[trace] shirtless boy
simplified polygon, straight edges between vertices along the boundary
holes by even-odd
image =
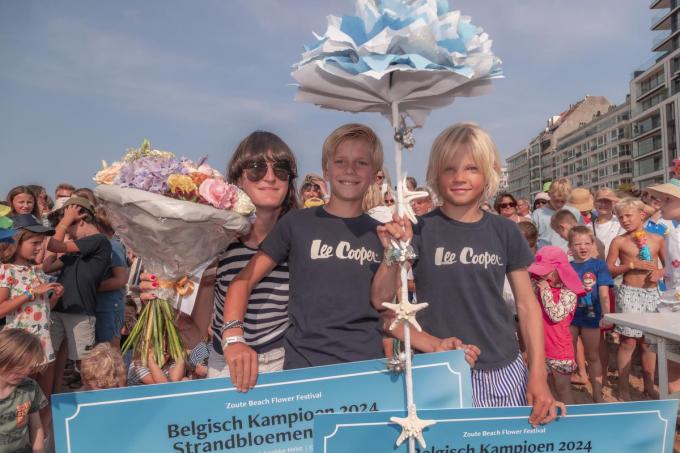
[[[625,198],[616,204],[615,209],[618,218],[626,233],[617,237],[612,241],[607,259],[607,264],[613,278],[623,274],[623,281],[616,299],[618,311],[624,313],[632,313],[655,312],[659,299],[658,281],[663,277],[664,269],[658,269],[658,260],[665,261],[664,240],[660,235],[649,234],[644,231],[644,205],[639,199]],[[619,397],[627,402],[631,400],[629,381],[631,359],[637,345],[641,347],[644,387],[645,393],[654,398],[659,397],[654,388],[654,379],[656,355],[644,340],[642,331],[622,326],[616,326],[616,330],[621,336],[617,357],[619,372]]]

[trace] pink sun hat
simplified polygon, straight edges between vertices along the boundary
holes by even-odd
[[[534,263],[529,266],[528,271],[533,274],[543,277],[556,269],[563,284],[569,289],[580,296],[585,294],[585,290],[578,275],[569,263],[567,255],[563,250],[556,246],[544,246],[536,254]]]

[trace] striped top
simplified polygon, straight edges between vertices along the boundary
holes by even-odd
[[[288,327],[289,275],[287,262],[278,265],[254,287],[248,302],[247,310],[244,320],[244,336],[246,341],[256,352],[261,353],[282,346],[284,335]],[[221,346],[224,306],[224,301],[229,284],[233,279],[247,264],[257,251],[247,246],[240,241],[236,241],[230,245],[224,253],[220,256],[216,276],[215,284],[213,317],[212,321],[213,345],[216,352],[222,354]]]

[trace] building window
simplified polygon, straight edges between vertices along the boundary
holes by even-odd
[[[662,156],[652,156],[635,162],[635,176],[640,176],[644,175],[658,171],[662,169]]]

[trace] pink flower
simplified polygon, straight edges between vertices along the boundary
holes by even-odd
[[[230,209],[233,205],[236,199],[236,188],[233,186],[221,180],[210,178],[202,182],[199,188],[199,194],[211,205],[219,209]]]

